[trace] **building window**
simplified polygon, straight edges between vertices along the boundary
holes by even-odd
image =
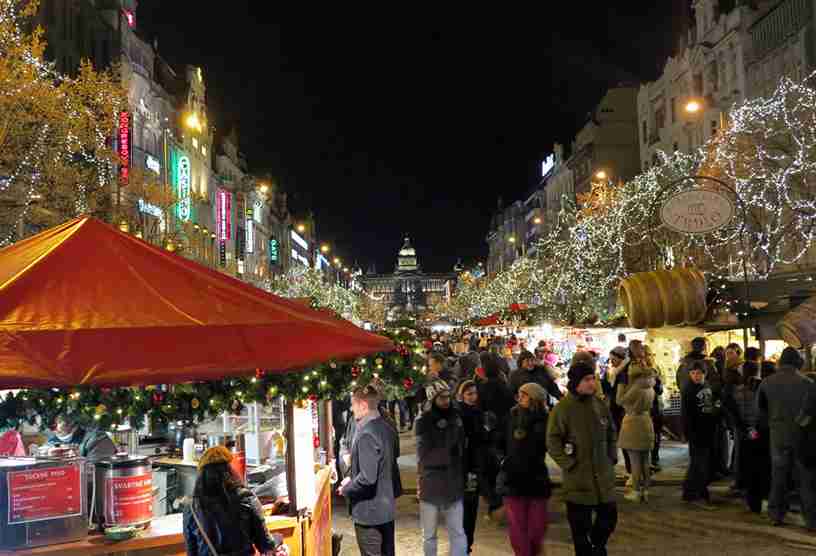
[[[719,125],[717,121],[712,119],[711,124],[711,133],[712,137],[716,135],[718,131],[718,127]]]
[[[198,149],[199,145],[198,139],[194,137],[192,139],[192,144],[194,149]]]
[[[677,152],[679,149],[678,143],[676,142],[674,142],[673,145],[673,152]]]

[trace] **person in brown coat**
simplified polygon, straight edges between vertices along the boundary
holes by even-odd
[[[630,345],[631,360],[629,365],[627,383],[618,385],[616,396],[618,404],[624,408],[625,412],[618,441],[618,445],[629,453],[632,469],[632,489],[624,497],[628,500],[638,502],[648,502],[648,491],[650,479],[650,455],[654,445],[655,434],[651,416],[651,410],[655,397],[654,391],[656,371],[648,365],[643,344],[637,340],[631,340]]]

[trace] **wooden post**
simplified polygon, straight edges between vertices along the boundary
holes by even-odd
[[[320,419],[320,431],[319,431],[321,442],[325,449],[327,454],[327,459],[326,463],[329,464],[335,459],[333,432],[333,408],[331,400],[327,400],[322,403]]]
[[[296,489],[297,482],[296,478],[297,468],[295,458],[294,425],[294,406],[292,400],[286,398],[285,405],[285,428],[286,450],[286,474],[287,490],[290,502],[290,515],[297,515],[297,509],[298,507]]]

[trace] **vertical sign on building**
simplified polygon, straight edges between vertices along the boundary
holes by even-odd
[[[271,267],[277,265],[279,260],[279,246],[277,238],[269,238],[269,247],[268,251],[269,255],[269,263]]]
[[[130,115],[128,111],[124,111],[119,114],[118,145],[118,153],[120,161],[120,180],[123,185],[127,185],[129,181],[129,171],[131,154],[130,143],[131,136],[130,129]]]
[[[253,207],[248,207],[246,215],[246,252],[250,254],[254,253],[254,243],[255,239],[254,234],[254,226]]]
[[[226,266],[226,245],[231,236],[231,222],[230,218],[231,212],[231,193],[223,189],[218,189],[216,199],[216,214],[217,212],[216,230],[219,246],[220,262],[222,266]]]
[[[183,154],[177,158],[176,173],[176,177],[177,191],[179,199],[178,204],[177,215],[180,220],[184,222],[190,221],[192,212],[191,191],[191,166],[189,157]]]
[[[236,193],[236,213],[237,217],[236,222],[236,236],[237,258],[239,262],[244,261],[246,249],[246,232],[244,228],[244,219],[241,215],[246,213],[245,199],[242,193]]]

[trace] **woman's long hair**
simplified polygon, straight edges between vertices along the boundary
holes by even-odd
[[[196,480],[193,496],[204,506],[210,507],[214,504],[222,506],[225,510],[236,509],[239,503],[238,496],[239,490],[242,486],[241,482],[231,469],[228,463],[215,463],[203,466]]]

